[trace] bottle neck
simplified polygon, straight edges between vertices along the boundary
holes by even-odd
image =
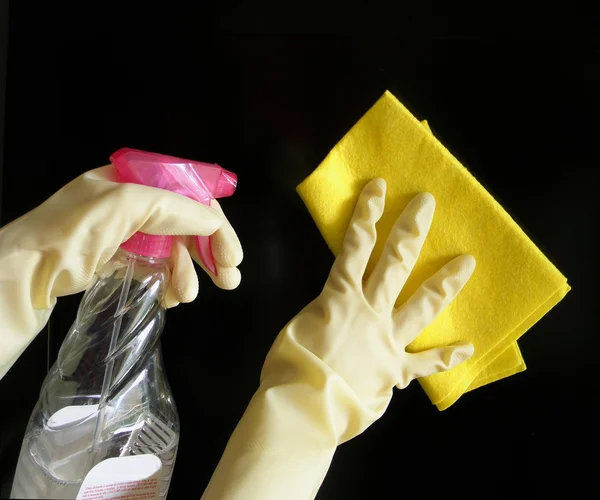
[[[162,258],[166,258],[170,257],[173,238],[172,236],[164,236],[152,235],[141,232],[136,232],[133,236],[123,243],[122,242],[121,248],[136,255],[147,257]]]
[[[129,281],[142,289],[147,289],[152,294],[156,293],[165,294],[168,287],[171,276],[170,267],[168,259],[141,255],[120,248],[107,265],[97,273],[101,277],[113,276],[114,279]],[[158,289],[154,288],[157,283],[162,283]]]
[[[114,258],[124,261],[134,261],[140,264],[144,265],[161,267],[167,264],[169,258],[165,257],[159,257],[142,255],[128,250],[122,247],[121,246]]]

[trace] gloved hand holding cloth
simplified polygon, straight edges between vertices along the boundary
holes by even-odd
[[[420,259],[396,304],[401,304],[418,288],[423,280],[443,264],[460,254],[471,253],[477,261],[477,270],[463,297],[411,344],[410,349],[419,350],[461,339],[469,339],[475,345],[475,355],[468,361],[452,371],[418,379],[430,399],[440,410],[447,409],[466,392],[525,370],[525,365],[516,341],[562,299],[570,289],[566,279],[532,242],[502,207],[432,134],[426,122],[421,123],[388,91],[382,96],[337,144],[318,167],[298,188],[298,192],[331,250],[336,255],[340,252],[344,232],[350,220],[353,206],[365,182],[374,177],[384,178],[388,185],[388,199],[385,213],[377,226],[380,237],[367,268],[367,277],[372,272],[382,252],[383,242],[398,215],[414,193],[425,191],[432,193],[439,207]]]
[[[470,357],[473,352],[473,345],[458,338],[450,345],[441,344],[421,352],[407,352],[406,347],[450,304],[465,285],[475,268],[475,260],[469,255],[457,256],[428,278],[401,307],[396,308],[395,303],[417,260],[433,219],[435,200],[429,193],[418,194],[409,203],[392,230],[370,278],[364,282],[364,274],[377,240],[376,224],[384,212],[386,184],[381,178],[367,184],[360,196],[339,253],[321,294],[283,328],[268,354],[262,371],[260,385],[232,436],[203,497],[207,500],[307,500],[315,496],[326,474],[337,446],[361,433],[384,413],[392,397],[394,386],[404,388],[414,379],[450,369]]]
[[[338,445],[360,434],[386,411],[394,386],[402,388],[416,377],[438,409],[447,409],[465,392],[526,369],[516,341],[571,289],[565,279],[489,194],[432,135],[426,123],[420,123],[387,91],[325,158],[322,163],[297,189],[336,259],[322,294],[282,329],[265,361],[258,389],[231,438],[202,499],[206,500],[259,499],[307,500],[316,496]],[[432,224],[434,198],[438,208]],[[385,185],[388,200],[384,211]]]

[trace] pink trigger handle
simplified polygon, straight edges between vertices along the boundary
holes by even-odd
[[[212,236],[205,237],[204,235],[195,237],[196,248],[200,259],[210,272],[211,272],[215,275],[218,275],[218,273],[214,257],[212,251]]]
[[[109,157],[117,172],[119,181],[125,183],[135,183],[167,190],[181,194],[209,207],[212,200],[233,195],[237,186],[237,175],[224,169],[218,165],[200,162],[154,153],[127,148],[122,148]],[[143,255],[163,258],[170,255],[170,242],[173,237],[148,235],[138,232],[122,245],[126,250]],[[195,243],[199,257],[207,269],[214,274],[218,273],[212,250],[211,236],[196,236]]]

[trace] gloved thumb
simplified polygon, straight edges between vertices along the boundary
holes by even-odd
[[[179,194],[156,188],[138,185],[126,185],[125,195],[129,199],[135,200],[130,213],[133,232],[140,231],[153,235],[166,235],[179,236],[190,235],[209,236],[219,229],[223,220],[222,216],[214,209]]]
[[[110,165],[90,171],[83,175],[85,181],[97,182],[100,189],[102,184],[110,185],[109,194],[117,198],[113,206],[123,212],[113,214],[112,218],[121,219],[124,224],[125,240],[138,230],[153,235],[171,235],[175,236],[190,235],[210,236],[221,226],[224,217],[215,209],[188,198],[180,194],[157,188],[134,184],[112,184],[117,182],[114,167]]]

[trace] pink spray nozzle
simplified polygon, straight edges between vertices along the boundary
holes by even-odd
[[[217,189],[217,193],[215,194],[215,198],[219,198],[228,197],[234,194],[235,190],[237,186],[237,176],[235,173],[222,169],[222,175],[219,183]]]
[[[122,148],[111,155],[110,160],[116,169],[119,182],[140,184],[163,189],[181,194],[209,206],[212,199],[231,196],[235,191],[237,184],[237,175],[216,165],[127,148]],[[171,237],[156,236],[137,233],[133,237],[122,245],[126,249],[138,254],[153,257],[166,257],[170,255]],[[197,237],[196,242],[199,255],[203,262],[211,272],[216,273],[216,268],[212,254],[209,237]]]

